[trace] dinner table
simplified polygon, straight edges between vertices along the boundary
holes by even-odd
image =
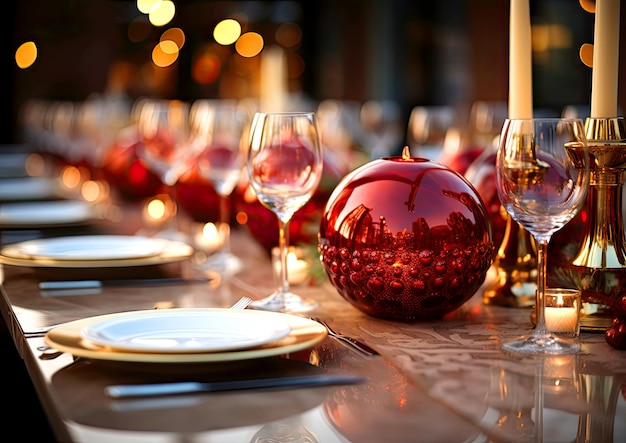
[[[582,347],[578,353],[561,355],[534,355],[505,351],[501,343],[532,331],[531,309],[484,304],[481,291],[496,277],[491,269],[480,289],[457,309],[439,318],[400,320],[369,315],[342,297],[328,278],[318,275],[292,286],[298,293],[319,302],[315,310],[298,313],[271,313],[254,309],[232,310],[228,308],[243,296],[259,300],[273,291],[277,284],[271,255],[245,226],[232,226],[231,249],[242,261],[242,270],[230,276],[204,267],[193,244],[171,239],[150,251],[151,241],[137,246],[145,255],[128,257],[122,244],[116,247],[116,257],[98,256],[97,248],[76,247],[76,256],[39,256],[23,245],[40,246],[52,240],[142,237],[142,204],[115,200],[108,209],[85,219],[54,222],[12,223],[2,219],[3,200],[0,209],[0,312],[57,442],[320,442],[324,443],[367,442],[626,442],[626,352],[609,346],[602,332],[583,329],[576,339]],[[136,348],[116,348],[115,325],[157,318],[194,322],[198,312],[217,318],[231,312],[243,331],[287,323],[288,331],[256,343],[257,336],[246,336],[248,347],[233,349],[163,347],[135,343]],[[111,387],[122,385],[167,387],[182,383],[225,383],[226,389],[214,392],[159,392],[144,396],[116,397]],[[317,386],[270,386],[241,389],[230,383],[306,377],[338,377],[335,382]],[[329,332],[321,322],[375,350],[365,353]],[[86,281],[98,282],[91,287],[56,287],[51,282]]]

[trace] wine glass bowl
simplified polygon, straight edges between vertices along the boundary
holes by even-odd
[[[138,129],[142,146],[140,150],[142,159],[147,163],[148,167],[154,170],[161,178],[165,185],[172,186],[179,177],[174,173],[179,172],[175,167],[179,157],[181,144],[186,142],[188,133],[188,104],[177,100],[149,100],[142,104],[139,113]]]
[[[289,240],[289,223],[294,214],[308,202],[318,187],[322,175],[323,159],[315,115],[312,111],[299,113],[256,113],[251,126],[250,139],[250,148],[248,152],[247,165],[250,184],[261,204],[276,214],[279,225],[279,242],[281,270],[281,286],[267,298],[251,303],[254,308],[285,312],[290,311],[294,312],[307,311],[315,308],[318,304],[313,300],[305,299],[290,290],[287,272],[287,255]]]
[[[218,229],[222,244],[218,251],[204,264],[207,268],[229,274],[238,272],[242,266],[241,260],[230,250],[230,210],[231,204],[230,197],[235,188],[240,182],[245,164],[245,139],[243,135],[249,120],[247,108],[241,105],[235,100],[214,99],[199,99],[192,104],[190,120],[191,130],[191,144],[196,165],[200,175],[209,181],[220,198],[220,205]]]
[[[499,144],[496,162],[496,187],[503,206],[513,219],[528,231],[536,240],[538,247],[537,318],[535,330],[531,336],[523,337],[503,344],[504,349],[529,353],[560,354],[577,352],[580,348],[577,343],[553,335],[547,329],[544,316],[545,306],[546,268],[547,248],[552,235],[568,223],[584,205],[589,184],[589,164],[582,119],[537,118],[533,119],[508,119],[504,124]]]
[[[172,202],[176,203],[174,187],[182,173],[186,170],[187,166],[189,115],[189,105],[183,101],[175,100],[143,99],[136,106],[138,139],[137,154],[147,167],[159,177],[167,194]],[[168,226],[155,235],[167,238],[178,239],[184,237],[177,226]],[[166,222],[176,222],[176,208]]]

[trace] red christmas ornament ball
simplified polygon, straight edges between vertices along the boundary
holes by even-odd
[[[411,158],[406,150],[402,157],[388,157],[372,161],[356,169],[338,184],[328,201],[322,216],[319,235],[319,246],[325,271],[340,295],[360,310],[372,316],[404,320],[438,318],[458,308],[472,297],[484,281],[495,254],[488,211],[475,188],[459,173],[442,164],[422,158]]]

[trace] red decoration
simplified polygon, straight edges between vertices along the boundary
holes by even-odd
[[[139,141],[135,131],[128,130],[121,135],[118,139],[106,152],[103,161],[103,174],[106,179],[116,191],[118,191],[121,197],[128,200],[133,200],[142,199],[156,194],[162,184],[158,176],[149,170],[139,158],[137,154],[137,148],[139,145]]]
[[[622,350],[626,350],[626,318],[618,318],[613,319],[611,327],[605,331],[605,339],[608,344],[614,348]]]
[[[421,158],[410,157],[406,148],[402,157],[388,157],[372,161],[355,170],[341,181],[332,194],[323,213],[319,236],[319,247],[322,254],[324,269],[340,295],[365,313],[378,317],[409,320],[441,317],[459,307],[473,295],[484,281],[495,254],[488,213],[483,202],[474,187],[459,173],[441,164]]]
[[[175,194],[177,202],[182,210],[183,210],[194,220],[198,222],[216,222],[220,220],[220,198],[212,184],[199,173],[197,165],[192,161],[186,170],[179,178],[175,188]]]
[[[494,243],[498,248],[502,243],[506,226],[507,218],[506,213],[503,209],[496,189],[496,172],[495,167],[496,153],[494,152],[484,157],[479,157],[463,173],[466,177],[474,186],[478,192],[486,206],[490,219]]]

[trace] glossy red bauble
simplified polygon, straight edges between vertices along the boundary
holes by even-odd
[[[212,184],[199,173],[196,163],[190,163],[187,169],[179,178],[175,186],[175,191],[176,199],[181,209],[187,213],[192,219],[198,222],[216,222],[220,221],[220,198]],[[229,200],[226,210],[232,215],[231,210],[232,205]]]
[[[611,327],[605,331],[605,339],[607,343],[615,349],[626,350],[626,318],[614,318]]]
[[[439,318],[456,309],[472,297],[484,281],[495,254],[488,213],[483,202],[474,187],[460,174],[441,164],[421,158],[403,156],[378,159],[361,166],[343,179],[335,189],[326,205],[320,226],[319,246],[325,271],[338,292],[355,307],[372,316],[405,320]]]
[[[149,170],[139,158],[137,154],[137,149],[139,145],[138,139],[130,132],[123,137],[120,137],[107,151],[103,160],[103,174],[106,179],[122,198],[129,200],[133,200],[142,199],[156,194],[162,184],[158,176]]]

